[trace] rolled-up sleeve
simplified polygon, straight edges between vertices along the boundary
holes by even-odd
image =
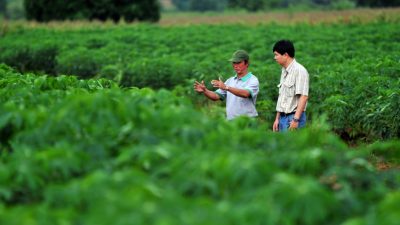
[[[259,82],[257,78],[256,77],[252,77],[254,78],[250,80],[248,84],[244,87],[244,89],[249,91],[251,97],[253,98],[258,95],[259,89]]]
[[[227,93],[226,91],[221,89],[217,89],[215,92],[218,96],[219,95],[221,101],[224,101],[226,99]]]

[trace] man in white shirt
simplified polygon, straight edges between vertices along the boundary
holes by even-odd
[[[247,52],[243,50],[239,50],[234,53],[229,61],[233,64],[231,65],[237,74],[224,82],[219,79],[217,80],[212,80],[213,87],[218,88],[216,91],[211,91],[207,89],[203,80],[201,83],[195,80],[194,86],[194,90],[199,93],[203,93],[208,98],[214,101],[221,100],[226,100],[226,115],[228,120],[231,120],[239,116],[245,116],[254,117],[258,116],[255,105],[256,105],[256,100],[259,90],[259,82],[256,76],[248,71],[249,63],[249,56]]]
[[[273,131],[279,131],[283,132],[288,130],[292,130],[304,127],[306,123],[306,115],[305,113],[307,105],[309,88],[309,75],[306,69],[302,65],[298,63],[294,57],[295,55],[295,49],[293,43],[287,40],[281,40],[276,42],[273,48],[274,58],[277,63],[282,66],[280,82],[278,86],[279,90],[279,95],[276,107],[277,114],[273,126]]]

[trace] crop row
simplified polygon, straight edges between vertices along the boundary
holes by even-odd
[[[178,87],[198,102],[191,89],[193,80],[208,80],[221,76],[226,79],[233,74],[232,69],[227,60],[235,49],[245,49],[251,53],[251,71],[260,79],[260,91],[257,108],[262,118],[272,125],[278,91],[276,87],[279,81],[280,67],[274,62],[271,48],[276,40],[285,38],[293,40],[297,50],[295,58],[309,70],[311,81],[309,119],[327,113],[329,122],[337,133],[348,139],[355,138],[369,140],[396,138],[400,136],[400,116],[399,76],[400,72],[398,54],[400,50],[399,31],[396,23],[381,21],[364,24],[355,23],[345,24],[329,24],[313,25],[301,24],[290,26],[282,26],[274,24],[254,26],[232,25],[181,27],[171,27],[165,28],[149,25],[98,27],[91,28],[63,29],[11,27],[0,40],[0,61],[12,66],[22,72],[33,71],[46,73],[51,75],[64,74],[74,74],[82,78],[101,77],[111,79],[125,87],[144,87],[173,89]]]
[[[400,180],[398,170],[377,171],[373,162],[380,157],[395,164],[399,162],[399,141],[391,141],[351,150],[334,135],[329,132],[323,123],[295,133],[278,134],[266,131],[265,127],[250,119],[240,118],[234,121],[214,120],[196,110],[188,98],[176,96],[168,90],[153,91],[149,89],[122,89],[107,80],[81,80],[68,76],[52,77],[29,74],[22,75],[3,65],[0,69],[1,100],[0,117],[1,146],[0,155],[0,224],[128,224],[132,222],[144,224],[328,224],[396,224],[399,220],[398,208]]]

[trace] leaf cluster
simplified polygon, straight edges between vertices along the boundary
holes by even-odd
[[[378,143],[371,148],[350,149],[323,126],[316,126],[294,133],[279,134],[266,131],[266,127],[258,124],[248,118],[239,118],[233,121],[214,120],[195,109],[189,98],[177,96],[166,90],[154,91],[150,89],[121,89],[108,80],[79,80],[74,77],[61,76],[56,78],[31,74],[22,76],[3,64],[0,68],[0,81],[2,101],[0,112],[1,151],[0,156],[0,224],[127,224],[133,222],[143,224],[326,224],[356,224],[367,221],[371,224],[394,224],[399,218],[396,207],[399,195],[400,177],[396,168],[378,173],[369,159],[372,153],[386,153],[391,147]],[[399,146],[398,142],[393,141],[393,146]]]

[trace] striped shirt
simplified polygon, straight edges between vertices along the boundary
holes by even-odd
[[[225,81],[225,85],[232,87],[249,91],[250,95],[248,98],[239,97],[235,95],[230,92],[220,89],[214,91],[219,95],[221,100],[226,100],[226,113],[228,121],[236,117],[244,115],[251,117],[255,117],[258,116],[255,105],[256,105],[256,101],[259,90],[259,82],[256,76],[249,72],[249,73],[241,78],[239,78],[236,76],[232,77]]]
[[[279,95],[276,108],[276,111],[280,112],[289,113],[296,111],[297,106],[299,102],[300,95],[308,96],[309,90],[309,75],[306,69],[294,59],[291,63],[286,69],[282,67],[282,71],[279,86],[278,84],[279,91]],[[304,110],[306,110],[306,106]]]

